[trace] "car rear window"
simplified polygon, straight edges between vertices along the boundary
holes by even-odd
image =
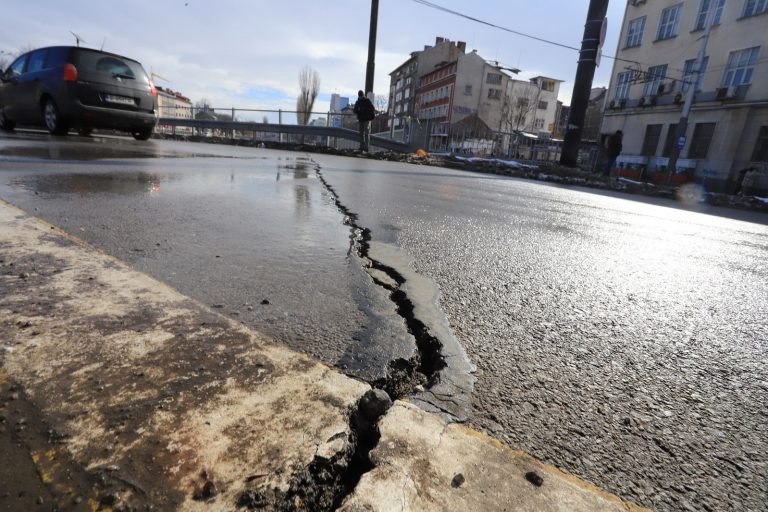
[[[74,63],[79,71],[99,72],[123,78],[134,79],[141,81],[146,81],[148,77],[139,63],[133,60],[117,56],[94,51],[84,50],[77,50],[74,55],[75,61]]]

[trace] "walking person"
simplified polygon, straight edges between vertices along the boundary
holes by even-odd
[[[604,165],[603,174],[605,176],[609,176],[616,162],[618,156],[620,155],[623,148],[622,142],[623,134],[621,130],[617,130],[616,132],[608,137],[606,141],[606,147],[605,152],[606,160]]]
[[[375,118],[375,110],[371,101],[365,97],[364,93],[361,89],[358,93],[358,98],[354,106],[353,110],[357,117],[359,126],[360,146],[360,151],[368,151],[370,138],[370,121]]]

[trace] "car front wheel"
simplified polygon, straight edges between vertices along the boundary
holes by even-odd
[[[45,103],[43,110],[44,118],[46,126],[50,133],[56,135],[63,135],[67,133],[68,128],[64,122],[55,103],[52,99],[48,99]]]
[[[143,141],[149,139],[152,134],[153,128],[142,128],[136,128],[131,132],[134,138],[137,140]]]
[[[0,111],[0,130],[7,131],[13,131],[15,127],[15,122],[11,121],[12,120],[7,119],[2,111]]]

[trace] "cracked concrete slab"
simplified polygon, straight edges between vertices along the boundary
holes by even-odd
[[[646,510],[622,500],[551,466],[541,463],[526,453],[512,449],[488,437],[457,424],[448,424],[440,416],[428,413],[410,403],[397,401],[379,423],[381,439],[370,455],[375,468],[364,475],[352,494],[347,498],[340,509],[345,512],[393,512],[416,511],[423,512],[456,510],[477,511],[620,512]]]

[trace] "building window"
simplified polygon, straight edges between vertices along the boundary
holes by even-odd
[[[643,89],[643,96],[647,96],[656,95],[658,92],[659,86],[664,78],[666,77],[667,65],[663,65],[653,66],[649,67],[646,77],[646,82]]]
[[[694,30],[700,30],[705,28],[708,16],[714,8],[714,16],[710,25],[719,25],[725,4],[725,0],[701,0],[699,11],[696,20],[696,24]]]
[[[464,95],[468,95],[466,96],[472,95],[472,85],[465,85],[464,91]]]
[[[496,99],[496,100],[500,99],[501,95],[500,93],[501,93],[500,89],[494,89],[492,88],[488,90],[488,99]]]
[[[751,161],[768,162],[768,126],[762,126],[758,135],[755,147]]]
[[[679,30],[680,14],[682,10],[682,4],[680,4],[664,9],[662,12],[657,35],[657,40],[661,40],[671,38],[676,36]]]
[[[690,59],[685,61],[684,67],[683,78],[681,89],[684,93],[688,90],[694,79],[694,70],[697,59]],[[696,78],[695,91],[701,91],[703,82],[704,75],[708,66],[709,57],[705,56],[702,63],[701,69]]]
[[[487,73],[486,79],[486,83],[490,84],[499,85],[502,83],[502,76],[501,74],[493,73]]]
[[[730,53],[728,63],[723,80],[723,86],[734,86],[751,83],[752,75],[757,59],[760,47],[754,47],[747,49],[736,51]]]
[[[641,154],[644,156],[655,156],[660,138],[662,126],[661,124],[648,124],[646,127]]]
[[[537,129],[543,129],[545,120],[541,118],[536,118],[534,122],[534,128]]]
[[[744,13],[744,17],[749,17],[768,12],[768,0],[747,0],[745,6]]]
[[[542,80],[541,85],[541,89],[545,91],[554,92],[555,88],[555,82],[550,80]]]
[[[641,45],[646,19],[646,16],[642,16],[629,22],[626,41],[625,45],[627,48],[639,46]]]
[[[693,159],[702,159],[706,158],[709,146],[710,146],[715,127],[715,123],[697,123],[695,126],[688,153],[688,158]]]
[[[623,72],[617,74],[616,86],[614,98],[615,100],[625,99],[629,97],[630,88],[632,83],[632,72]]]
[[[663,150],[662,156],[669,158],[676,143],[676,137],[677,123],[673,124],[670,124],[667,133]]]
[[[547,110],[548,106],[548,102],[544,101],[539,101],[538,104],[538,109],[543,110]]]

